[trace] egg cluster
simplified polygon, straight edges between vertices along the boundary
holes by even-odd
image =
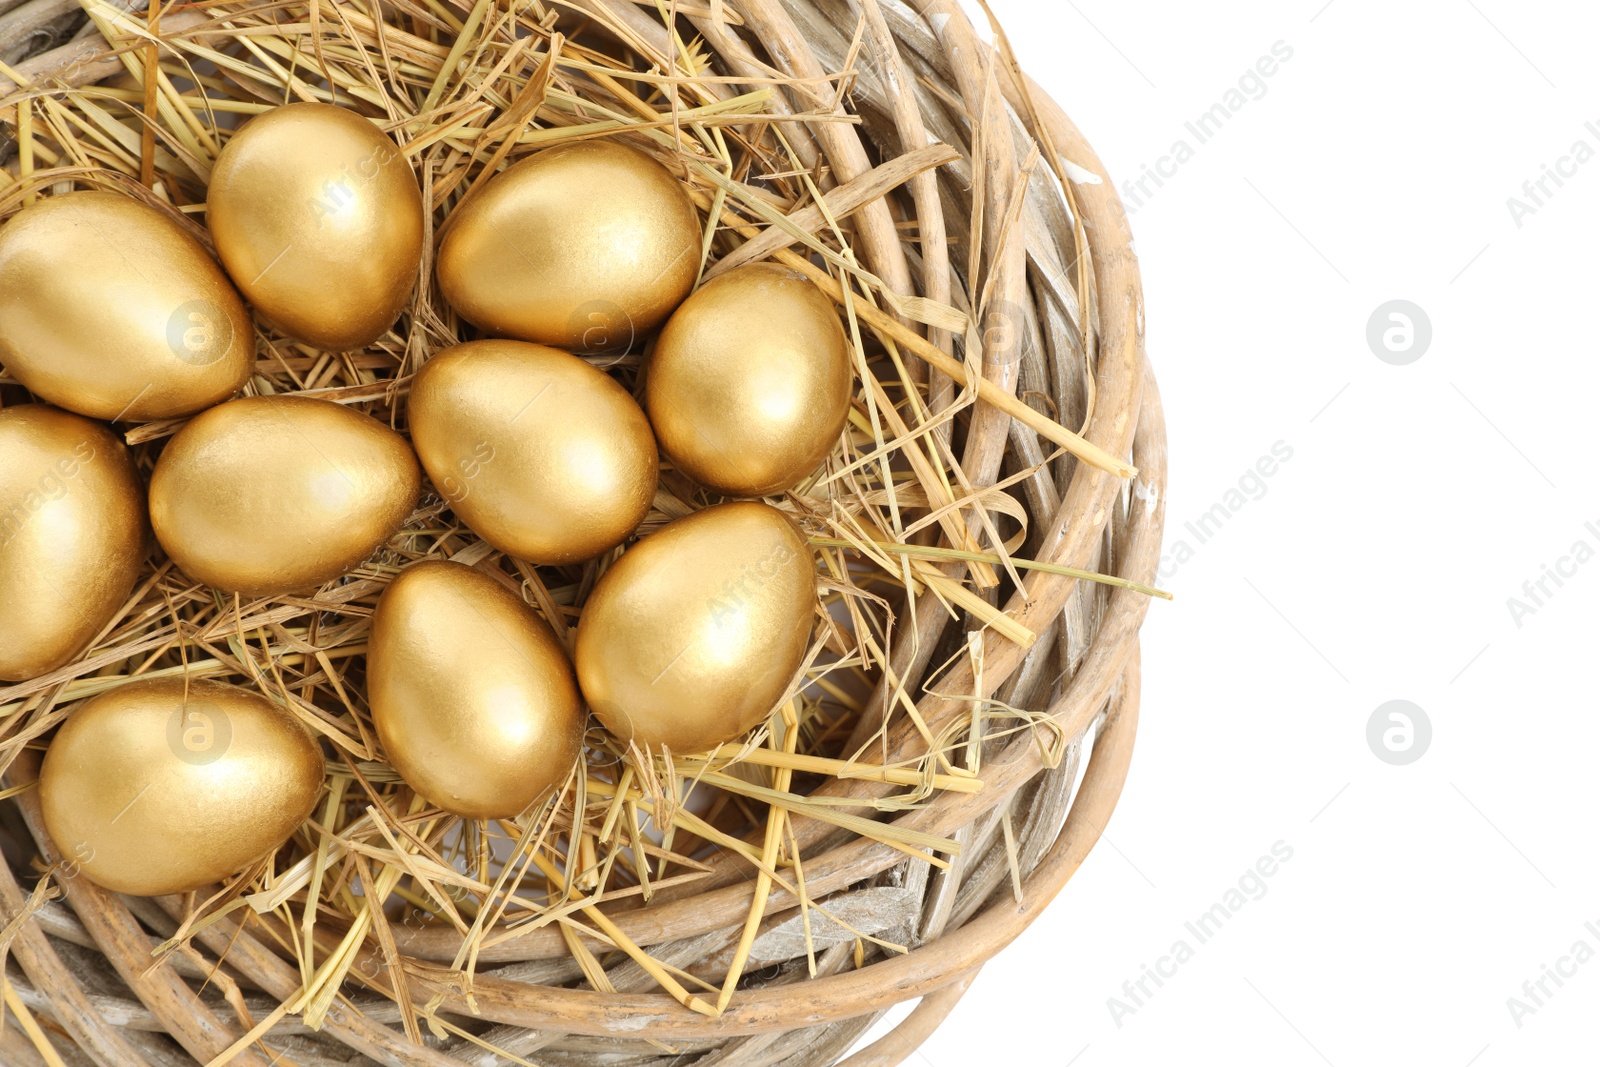
[[[409,564],[385,587],[371,619],[364,672],[373,725],[391,766],[427,802],[467,818],[510,818],[563,782],[579,754],[588,710],[624,747],[699,752],[744,734],[771,713],[805,659],[818,602],[807,538],[780,510],[752,499],[713,504],[628,545],[653,504],[661,459],[717,495],[751,499],[793,487],[822,464],[846,425],[854,378],[850,351],[832,302],[803,276],[760,262],[724,270],[700,285],[703,225],[684,184],[659,162],[619,142],[592,139],[543,150],[473,187],[441,226],[430,271],[426,199],[401,149],[366,118],[333,105],[291,104],[254,117],[224,146],[211,175],[205,214],[220,264],[166,211],[115,191],[66,192],[27,208],[0,229],[0,365],[41,402],[0,409],[0,680],[33,680],[69,664],[112,627],[142,572],[148,531],[179,570],[222,594],[267,597],[307,592],[348,572],[393,538],[419,506],[425,476],[461,522],[499,552],[536,566],[577,564],[627,545],[589,591],[570,642],[486,572],[437,558]],[[61,853],[106,888],[140,895],[191,890],[226,877],[278,848],[311,812],[324,783],[320,746],[289,709],[237,686],[164,672],[103,690],[75,710],[50,745],[39,777],[42,812]],[[292,340],[330,353],[361,349],[386,334],[409,304],[420,275],[483,337],[432,354],[410,381],[405,434],[338,402],[307,395],[235,395],[252,380],[257,356],[251,311]],[[124,442],[103,423],[187,419],[162,449],[146,489]],[[653,334],[640,402],[584,357],[635,348]]]

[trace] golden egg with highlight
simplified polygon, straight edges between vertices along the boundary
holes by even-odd
[[[652,351],[646,376],[645,405],[663,452],[677,468],[697,482],[726,495],[748,497],[769,495],[793,486],[817,469],[838,443],[849,414],[854,376],[850,349],[831,300],[802,274],[769,263],[739,267],[702,285],[670,318]]]
[[[436,271],[443,296],[460,315],[487,333],[545,344],[587,354],[621,351],[665,320],[690,291],[699,270],[702,235],[694,204],[679,179],[643,152],[612,140],[587,140],[546,149],[509,167],[456,209],[439,249]]]
[[[431,480],[462,521],[501,552],[543,565],[565,564],[592,558],[622,542],[647,515],[657,486],[658,454],[649,423],[639,405],[614,379],[574,355],[538,344],[487,339],[455,346],[430,359],[414,378],[409,399],[410,429],[415,449]]]
[[[664,746],[678,754],[704,751],[743,734],[765,719],[789,688],[808,651],[818,599],[812,554],[804,534],[785,514],[761,502],[735,502],[715,506],[669,523],[627,550],[598,581],[585,604],[579,623],[575,659],[580,688],[597,718],[619,741],[652,751]]]
[[[38,677],[71,662],[108,623],[131,594],[145,552],[146,526],[145,492],[123,441],[98,423],[38,403],[0,409],[0,681],[19,681]]]
[[[552,630],[527,604],[490,576],[455,562],[424,561],[408,567],[386,588],[373,615],[366,684],[374,725],[391,764],[409,786],[438,808],[470,819],[511,818],[563,785],[577,760],[586,718],[568,657]]]
[[[292,338],[322,349],[340,351],[364,348],[388,332],[408,303],[417,280],[423,248],[423,203],[417,180],[399,147],[370,120],[347,108],[318,103],[297,103],[277,107],[250,120],[222,147],[207,190],[207,220],[221,260],[249,302],[267,319]]]
[[[281,847],[311,813],[325,778],[321,748],[290,712],[257,693],[213,680],[172,677],[134,680],[90,699],[72,713],[50,744],[39,773],[39,798],[46,827],[69,869],[114,892],[146,897],[208,888],[262,860]]]
[[[197,239],[164,212],[120,193],[82,191],[51,197],[21,212],[0,228],[0,366],[36,396],[65,409],[97,419],[138,422],[188,415],[234,395],[254,371],[255,337],[249,314],[221,269]]]
[[[188,576],[227,592],[266,597],[320,586],[358,565],[394,535],[419,502],[422,474],[412,449],[400,435],[373,418],[330,401],[298,396],[247,397],[213,408],[187,423],[167,444],[158,461],[149,488],[150,517],[157,541]]]

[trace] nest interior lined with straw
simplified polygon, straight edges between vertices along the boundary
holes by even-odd
[[[1165,461],[1159,406],[1144,360],[1139,285],[1121,205],[1077,129],[1017,68],[1003,39],[989,47],[952,0],[432,0],[200,3],[140,10],[81,0],[81,12],[39,0],[0,15],[0,220],[55,192],[105,187],[161,208],[203,242],[206,178],[239,122],[283,102],[333,102],[371,116],[400,145],[424,192],[431,242],[452,211],[503,167],[554,143],[613,136],[648,152],[686,182],[706,223],[701,279],[764,258],[806,273],[837,303],[859,371],[849,428],[823,470],[773,503],[799,522],[813,545],[826,610],[790,696],[751,737],[712,752],[643,759],[591,728],[582,762],[559,796],[511,821],[469,822],[428,807],[384,762],[363,696],[368,620],[388,579],[421,558],[463,561],[519,592],[569,645],[585,596],[616,556],[548,569],[498,554],[458,522],[436,490],[372,560],[313,594],[251,601],[197,585],[154,550],[134,594],[89,650],[65,669],[0,690],[0,760],[9,771],[0,890],[7,969],[4,1063],[192,1064],[834,1064],[893,1003],[925,998],[896,1034],[848,1062],[897,1063],[938,1024],[982,965],[1047,904],[1100,834],[1127,771],[1138,704],[1137,636],[1158,554]],[[328,791],[288,846],[226,885],[181,898],[121,899],[80,878],[43,831],[32,786],[43,744],[79,702],[132,678],[183,674],[232,681],[286,705],[324,744]],[[437,296],[428,255],[411,306],[389,334],[363,352],[321,353],[260,327],[252,394],[307,394],[354,407],[404,431],[409,379],[432,354],[475,335]],[[666,465],[641,536],[717,500]],[[119,427],[146,477],[177,421]],[[590,359],[636,392],[649,338],[626,353]],[[6,41],[7,18],[49,34]],[[0,401],[25,401],[17,383],[0,375]]]

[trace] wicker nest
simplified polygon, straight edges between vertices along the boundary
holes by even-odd
[[[826,1065],[838,1062],[887,1008],[922,998],[894,1032],[842,1061],[856,1067],[899,1063],[934,1030],[985,964],[1047,906],[1094,844],[1120,795],[1140,705],[1138,638],[1159,553],[1166,463],[1160,404],[1144,357],[1142,295],[1126,217],[1102,166],[1070,120],[947,0],[392,0],[384,5],[227,0],[150,11],[106,1],[0,1],[0,220],[41,196],[87,186],[114,189],[162,208],[202,240],[205,180],[218,146],[241,119],[287,100],[331,100],[374,117],[402,146],[432,207],[431,232],[492,172],[534,150],[574,137],[621,137],[678,172],[709,221],[704,272],[763,257],[806,271],[838,302],[863,364],[853,423],[822,475],[776,500],[811,536],[829,611],[787,709],[735,750],[640,763],[593,729],[582,766],[557,801],[498,825],[465,822],[419,804],[372,742],[363,693],[363,650],[372,603],[398,569],[424,556],[466,561],[515,589],[566,634],[608,556],[573,568],[539,568],[494,554],[431,495],[392,542],[358,570],[310,595],[242,602],[197,585],[154,551],[130,602],[76,663],[0,692],[0,762],[6,769],[0,897],[10,958],[0,1061],[9,1064],[406,1064]],[[135,675],[186,672],[254,687],[289,707],[324,740],[330,785],[313,821],[275,856],[214,891],[156,900],[117,897],[81,878],[44,832],[32,786],[47,738],[80,701]],[[391,333],[362,353],[318,353],[260,327],[255,393],[306,393],[357,407],[403,429],[409,378],[432,353],[471,335],[437,296],[426,260],[413,304]],[[642,534],[714,500],[669,468]],[[120,426],[146,476],[174,423]],[[646,340],[603,365],[631,388],[649,351]],[[0,371],[0,401],[27,395]]]

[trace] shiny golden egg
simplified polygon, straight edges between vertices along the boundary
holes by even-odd
[[[0,228],[0,365],[38,397],[77,413],[99,419],[138,422],[188,415],[234,395],[254,370],[255,338],[248,312],[226,277],[200,243],[164,212],[116,192],[84,191],[53,197],[23,211]]]
[[[704,284],[675,312],[662,331],[651,355],[646,376],[645,405],[664,454],[677,468],[697,482],[726,495],[752,497],[775,493],[794,485],[816,469],[838,443],[850,410],[853,380],[850,349],[831,301],[803,275],[772,264],[752,264],[731,271]]]
[[[207,192],[207,220],[222,262],[251,305],[291,338],[325,349],[339,351],[364,348],[389,330],[409,301],[418,275],[423,243],[423,204],[416,178],[398,146],[371,121],[348,109],[318,103],[297,103],[274,108],[249,121],[226,143],[215,164]]]
[[[414,454],[401,436],[371,417],[329,401],[297,396],[247,397],[213,408],[187,423],[164,448],[150,482],[149,507],[156,538],[175,563],[191,577],[229,593],[266,596],[320,586],[361,563],[394,535],[418,503],[422,475]]]
[[[253,692],[212,680],[166,677],[132,681],[92,698],[72,713],[49,746],[39,776],[39,797],[47,829],[69,869],[112,891],[143,897],[207,888],[241,871],[277,850],[311,813],[324,781],[324,762],[318,745],[289,711]]]
[[[718,505],[670,523],[626,551],[594,587],[580,617],[575,658],[580,688],[597,718],[618,740],[652,750],[664,745],[679,754],[702,751],[743,734],[765,719],[784,695],[807,653],[818,601],[812,555],[805,536],[786,515],[761,502],[737,502]]]
[[[439,808],[468,818],[511,818],[566,782],[579,753],[585,716],[569,659],[551,629],[522,600],[488,575],[454,562],[426,561],[409,566],[386,588],[373,615],[368,657],[367,689],[374,725],[392,766],[413,789]]]
[[[502,552],[543,565],[563,564],[592,558],[622,542],[648,514],[657,484],[658,454],[649,423],[637,403],[614,379],[570,353],[522,341],[486,340],[455,346],[430,359],[414,378],[409,401],[410,430],[416,451],[434,484],[463,522]]]
[[[42,405],[32,404],[0,409],[0,681],[18,681],[37,677],[71,662],[104,627],[130,595],[146,550],[145,492],[122,440],[98,423]]]
[[[695,208],[683,185],[670,171],[641,152],[615,141],[591,140],[546,149],[508,168],[457,209],[440,246],[436,270],[443,296],[462,317],[489,333],[591,354],[626,350],[638,336],[660,324],[689,293],[699,270],[702,235]]]

